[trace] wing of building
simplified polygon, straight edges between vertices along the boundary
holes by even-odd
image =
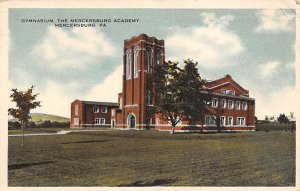
[[[162,131],[171,131],[171,125],[166,121],[161,119],[160,115],[152,112],[155,102],[152,96],[155,90],[151,80],[153,74],[152,68],[159,64],[163,64],[165,60],[165,55],[164,40],[159,40],[154,37],[150,37],[145,34],[141,34],[124,41],[123,58],[123,74],[122,91],[118,96],[118,103],[95,102],[75,100],[71,105],[71,128],[99,127],[98,126],[117,128],[115,129],[133,129],[137,130],[150,129],[154,129]],[[255,130],[255,100],[249,96],[249,90],[247,90],[237,83],[229,74],[224,77],[216,80],[206,82],[207,90],[201,93],[208,94],[211,100],[208,106],[207,114],[198,122],[191,124],[186,121],[182,121],[176,126],[175,130],[180,132],[215,131],[219,130],[226,131],[244,131]]]

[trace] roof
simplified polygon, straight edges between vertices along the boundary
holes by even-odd
[[[227,74],[225,77],[221,78],[216,80],[208,81],[206,85],[207,85],[207,89],[213,89],[227,84],[231,84],[241,91],[243,94],[248,95],[249,95],[249,90],[244,89],[243,87],[239,85],[236,81],[233,80],[231,76]]]
[[[92,101],[88,101],[80,100],[76,99],[75,102],[76,100],[80,101],[85,104],[96,105],[101,105],[110,106],[114,106],[118,107],[120,105],[118,103],[114,102],[104,102]]]

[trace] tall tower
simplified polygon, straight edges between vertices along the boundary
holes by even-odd
[[[155,122],[154,117],[149,111],[153,108],[154,101],[153,98],[153,83],[152,85],[151,80],[153,73],[153,67],[159,64],[163,64],[165,57],[164,40],[159,40],[154,37],[149,37],[145,34],[141,34],[124,41],[123,70],[123,75],[122,94],[119,95],[119,100],[122,111],[123,128],[142,129],[153,126]]]

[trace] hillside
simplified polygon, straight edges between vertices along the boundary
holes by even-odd
[[[42,113],[32,113],[30,114],[32,118],[30,121],[37,122],[39,122],[49,120],[52,122],[56,121],[57,122],[68,122],[71,120],[68,118],[55,115],[48,114]]]

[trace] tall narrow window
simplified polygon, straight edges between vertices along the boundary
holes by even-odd
[[[226,107],[226,100],[225,99],[221,99],[221,107],[225,109]]]
[[[150,90],[147,90],[146,93],[146,100],[147,98],[146,102],[148,106],[149,105],[151,104],[151,95]]]
[[[146,68],[148,73],[152,73],[152,52],[151,48],[148,47],[146,50]]]
[[[78,105],[75,105],[75,116],[78,116]]]
[[[157,49],[156,54],[156,64],[159,65],[160,65],[161,61],[161,53],[160,49]]]
[[[229,116],[231,117],[228,117],[228,125],[231,125],[232,127],[233,123],[233,117]]]
[[[119,105],[120,103],[119,108],[122,109],[122,98],[120,96],[120,100]]]
[[[242,104],[242,108],[243,110],[247,110],[247,102],[243,102]]]
[[[213,97],[211,104],[212,107],[218,107],[218,99],[214,98]]]
[[[220,125],[221,125],[225,126],[226,118],[225,116],[220,116]]]
[[[137,78],[138,76],[138,55],[139,51],[138,53],[138,48],[135,48],[134,53],[134,78]]]
[[[126,79],[131,79],[131,52],[129,49],[126,54]]]
[[[240,110],[240,106],[241,107],[240,101],[236,101],[236,110]]]

